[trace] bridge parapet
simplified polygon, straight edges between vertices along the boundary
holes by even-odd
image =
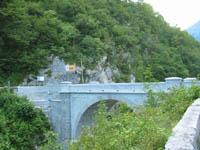
[[[165,146],[165,150],[199,150],[200,146],[198,140],[198,139],[200,135],[200,99],[197,99],[187,110],[182,118],[179,122],[173,129],[172,135],[168,140]]]
[[[165,78],[165,82],[160,82],[142,83],[119,83],[101,84],[66,84],[61,88],[61,92],[68,93],[106,93],[104,92],[113,93],[144,93],[148,91],[150,89],[152,89],[154,92],[163,91],[167,92],[171,87],[178,87],[178,88],[182,85],[186,86],[190,86],[195,82],[200,85],[200,83],[194,78],[187,78],[183,80],[182,78],[176,77]]]
[[[200,86],[200,82],[197,81],[196,78],[187,78],[183,80],[182,79],[182,78],[175,77],[165,78],[165,82],[143,83],[122,83],[100,84],[70,84],[68,83],[56,84],[45,86],[33,86],[17,87],[16,93],[21,96],[25,96],[37,106],[42,108],[45,107],[45,108],[49,106],[49,100],[58,100],[59,98],[59,94],[64,93],[73,93],[82,94],[80,93],[86,94],[90,94],[95,93],[99,94],[104,93],[111,93],[115,94],[120,93],[128,94],[135,93],[135,94],[140,93],[145,93],[149,90],[147,89],[151,89],[155,92],[162,91],[168,92],[169,88],[174,87],[174,86],[179,87],[182,85],[188,87],[195,83]]]
[[[183,84],[185,87],[189,87],[193,85],[199,85],[200,87],[200,82],[195,78],[186,78],[183,80]]]
[[[166,87],[165,82],[158,82],[154,83],[120,83],[102,84],[76,84],[63,86],[63,87],[61,90],[61,92],[68,93],[106,93],[104,92],[113,93],[145,93],[148,89],[148,87],[152,89],[154,90],[152,91],[157,91],[161,89],[164,90],[166,90]]]
[[[182,78],[176,77],[165,78],[165,82],[161,82],[143,83],[120,83],[100,84],[70,84],[68,83],[56,84],[45,86],[35,86],[17,87],[17,89],[16,93],[19,95],[26,95],[29,99],[30,100],[43,99],[48,100],[48,97],[47,99],[49,93],[59,93],[57,92],[64,93],[106,93],[104,92],[113,93],[144,93],[149,89],[151,89],[156,92],[161,90],[167,92],[169,88],[174,87],[174,86],[179,87],[182,85],[187,86],[185,87],[191,86],[195,83],[200,86],[200,82],[197,81],[196,78],[185,78],[183,81]]]

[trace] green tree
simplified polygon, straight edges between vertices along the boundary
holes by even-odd
[[[49,57],[53,55],[64,59],[66,63],[71,63],[80,65],[80,56],[82,56],[84,66],[86,66],[90,69],[94,69],[101,59],[107,55],[107,59],[103,67],[117,68],[120,74],[116,78],[113,76],[116,82],[129,82],[130,75],[134,75],[137,81],[145,81],[144,74],[146,66],[150,65],[153,78],[160,81],[169,76],[178,76],[182,77],[191,76],[196,77],[200,72],[200,68],[198,64],[200,63],[200,44],[191,37],[187,32],[181,31],[179,28],[171,27],[166,23],[162,16],[154,11],[151,6],[141,1],[137,2],[116,0],[98,0],[94,1],[88,0],[36,0],[32,1],[22,0],[11,0],[7,1],[3,0],[0,3],[0,85],[5,85],[7,80],[11,80],[13,85],[18,85],[27,75],[32,74],[37,75],[39,68],[45,68],[50,62]],[[119,64],[120,60],[124,63]],[[126,54],[130,55],[125,58]]]
[[[1,120],[0,129],[0,149],[3,150],[8,150],[13,149],[11,150],[25,149],[34,150],[36,146],[37,146],[41,145],[45,143],[45,138],[44,134],[49,130],[50,130],[50,125],[46,117],[43,112],[39,109],[35,109],[31,103],[26,99],[23,97],[19,97],[15,95],[8,89],[2,89],[4,90],[0,90],[0,122]]]

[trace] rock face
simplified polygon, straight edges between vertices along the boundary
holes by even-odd
[[[50,84],[54,84],[59,83],[65,81],[69,81],[73,83],[80,83],[80,76],[81,76],[80,72],[76,71],[77,72],[66,72],[65,66],[65,62],[64,61],[59,59],[58,57],[54,57],[52,63],[45,69],[43,69],[39,70],[39,76],[44,76],[44,80],[45,79],[43,83],[39,83],[36,79],[36,76],[34,75],[29,75],[28,79],[25,79],[22,85],[39,85],[43,84],[47,85]],[[29,81],[31,82],[28,82]]]
[[[113,72],[110,67],[103,68],[104,65],[107,58],[106,56],[104,57],[103,57],[101,61],[98,63],[97,67],[93,70],[87,69],[86,72],[86,83],[88,82],[92,82],[96,81],[100,83],[111,83],[113,82],[112,78]],[[118,70],[117,71],[118,73]]]
[[[45,82],[40,82],[36,80],[38,78],[34,75],[29,75],[24,81],[21,85],[25,86],[26,85],[43,85],[54,84],[59,83],[64,81],[68,81],[74,84],[77,84],[81,82],[81,77],[85,84],[86,83],[96,82],[103,83],[113,83],[113,74],[118,75],[120,74],[118,68],[112,66],[106,65],[108,66],[104,68],[103,65],[104,67],[107,58],[105,55],[98,64],[96,68],[93,70],[87,69],[84,67],[81,68],[81,67],[76,66],[76,71],[70,72],[72,71],[68,71],[68,73],[65,68],[66,65],[64,61],[59,59],[58,57],[54,57],[52,63],[45,69],[41,69],[39,72],[39,76],[43,76],[45,80],[43,81]],[[133,82],[135,82],[135,78],[132,74],[130,77],[130,81]],[[84,69],[84,76],[82,76],[82,73]]]

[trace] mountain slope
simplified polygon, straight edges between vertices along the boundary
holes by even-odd
[[[185,32],[181,32],[178,28],[170,27],[165,21],[162,16],[154,12],[151,6],[142,2],[133,2],[117,0],[98,0],[94,1],[88,0],[35,0],[31,1],[23,0],[18,0],[10,1],[2,0],[0,3],[0,22],[4,22],[0,26],[0,85],[5,85],[7,80],[11,80],[12,85],[16,85],[23,81],[24,78],[31,74],[37,75],[39,69],[44,68],[52,61],[49,59],[52,55],[58,56],[67,63],[82,66],[83,78],[87,79],[87,70],[98,70],[99,64],[103,70],[110,69],[112,81],[119,82],[130,82],[132,76],[136,77],[136,81],[151,81],[162,80],[166,77],[174,76],[185,77],[189,76],[194,77],[200,74],[200,43],[195,40]],[[100,63],[103,59],[104,63]]]
[[[194,24],[194,25],[187,29],[187,32],[191,34],[196,40],[200,41],[200,21],[198,21],[198,22]]]

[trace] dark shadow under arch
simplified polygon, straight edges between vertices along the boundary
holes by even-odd
[[[81,134],[81,132],[84,132],[86,127],[88,126],[92,127],[90,126],[93,126],[93,122],[94,122],[93,118],[95,113],[98,109],[98,106],[100,102],[103,102],[101,101],[97,101],[99,102],[95,103],[89,107],[87,109],[83,114],[80,119],[77,126],[76,131],[75,138],[79,137]],[[108,109],[108,111],[116,109],[114,108],[117,107],[119,103],[121,103],[120,101],[116,100],[103,100],[103,101],[106,105]]]

